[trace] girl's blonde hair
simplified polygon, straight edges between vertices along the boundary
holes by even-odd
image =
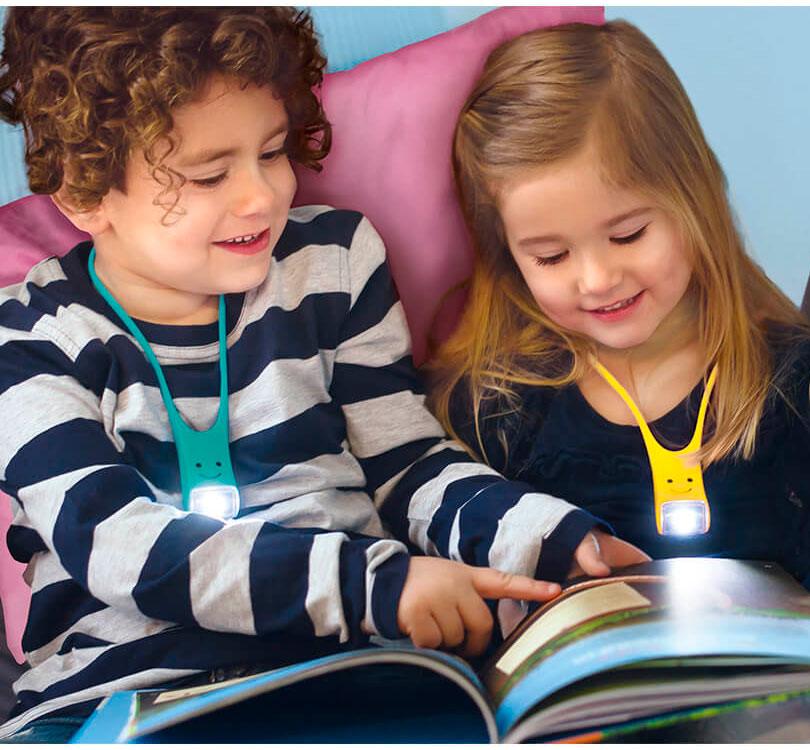
[[[600,26],[572,24],[532,32],[505,43],[491,54],[480,79],[464,106],[456,127],[453,156],[456,185],[477,253],[466,311],[457,329],[430,365],[433,375],[432,406],[445,427],[457,438],[450,420],[451,395],[460,387],[472,406],[478,445],[466,447],[487,461],[480,430],[481,415],[505,414],[521,409],[515,385],[564,386],[583,376],[594,345],[586,338],[556,326],[538,308],[509,251],[497,206],[499,185],[520,171],[543,167],[575,155],[590,141],[595,144],[606,182],[645,193],[675,219],[694,265],[691,288],[697,301],[699,332],[705,353],[705,370],[717,362],[720,373],[707,423],[712,433],[700,455],[705,466],[728,455],[751,458],[767,395],[777,376],[768,345],[766,323],[784,324],[786,330],[810,332],[797,308],[747,255],[728,202],[724,174],[701,129],[689,99],[673,70],[650,40],[631,24],[617,20]],[[498,435],[506,452],[506,436]]]

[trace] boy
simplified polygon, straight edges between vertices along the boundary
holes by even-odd
[[[83,8],[11,8],[6,25],[0,92],[4,119],[25,125],[31,190],[48,195],[93,241],[35,267],[23,284],[0,292],[0,400],[5,421],[0,437],[0,488],[15,499],[16,516],[7,541],[15,557],[26,562],[33,595],[24,646],[31,668],[15,685],[18,700],[6,736],[45,716],[78,721],[113,690],[169,683],[196,673],[218,679],[364,644],[371,633],[480,654],[488,640],[493,621],[482,598],[548,599],[558,588],[517,574],[561,579],[573,560],[590,573],[607,571],[591,534],[595,519],[555,499],[527,492],[472,461],[444,435],[427,410],[410,360],[405,322],[386,267],[383,246],[370,224],[357,214],[318,206],[289,210],[296,186],[290,160],[315,168],[328,151],[330,128],[311,89],[321,81],[323,64],[308,16],[289,8]],[[190,504],[171,404],[193,430],[210,428],[223,403],[230,411],[224,463],[231,464],[240,499],[235,520],[214,519]],[[383,532],[378,506],[398,536],[429,553],[472,563],[408,555],[406,546]],[[603,535],[608,561],[621,563],[625,550]],[[36,740],[36,722],[17,737]]]

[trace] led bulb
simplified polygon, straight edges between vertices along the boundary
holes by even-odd
[[[189,510],[215,518],[225,520],[235,517],[239,511],[240,501],[238,489],[234,486],[222,484],[210,484],[208,485],[200,485],[192,488],[189,495]]]
[[[706,503],[701,501],[673,500],[662,503],[661,507],[662,519],[662,531],[663,535],[687,536],[702,534],[708,532],[708,520]]]

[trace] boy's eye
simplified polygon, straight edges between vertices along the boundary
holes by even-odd
[[[567,251],[565,251],[552,256],[535,256],[533,259],[537,266],[551,266],[559,263],[567,256]]]
[[[628,235],[617,237],[611,237],[610,240],[612,243],[621,245],[633,243],[640,239],[644,234],[649,224],[642,227],[636,231]]]
[[[212,187],[218,185],[225,177],[227,173],[225,172],[216,175],[208,178],[200,179],[193,179],[189,181],[198,186],[205,187]]]
[[[260,159],[263,161],[273,161],[285,151],[284,147],[266,151],[261,154]]]

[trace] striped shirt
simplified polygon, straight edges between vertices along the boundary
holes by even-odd
[[[0,290],[0,489],[12,496],[15,515],[7,540],[14,558],[25,562],[33,599],[23,644],[31,668],[14,684],[18,703],[0,735],[11,733],[36,717],[80,703],[83,712],[112,691],[166,683],[196,672],[239,663],[278,665],[365,643],[370,632],[397,638],[396,612],[411,549],[530,575],[538,570],[541,546],[561,525],[586,531],[594,520],[566,503],[507,481],[469,458],[425,409],[423,388],[413,368],[405,318],[388,271],[383,243],[369,222],[357,213],[312,206],[293,209],[262,286],[226,298],[231,457],[241,496],[240,516],[226,522],[182,510],[177,453],[156,376],[137,343],[92,285],[86,270],[90,244],[77,245],[66,257],[40,262],[21,284]],[[162,366],[177,408],[192,428],[207,429],[215,419],[219,403],[218,325],[170,326],[138,322]],[[559,548],[549,544],[542,559],[552,565]]]

